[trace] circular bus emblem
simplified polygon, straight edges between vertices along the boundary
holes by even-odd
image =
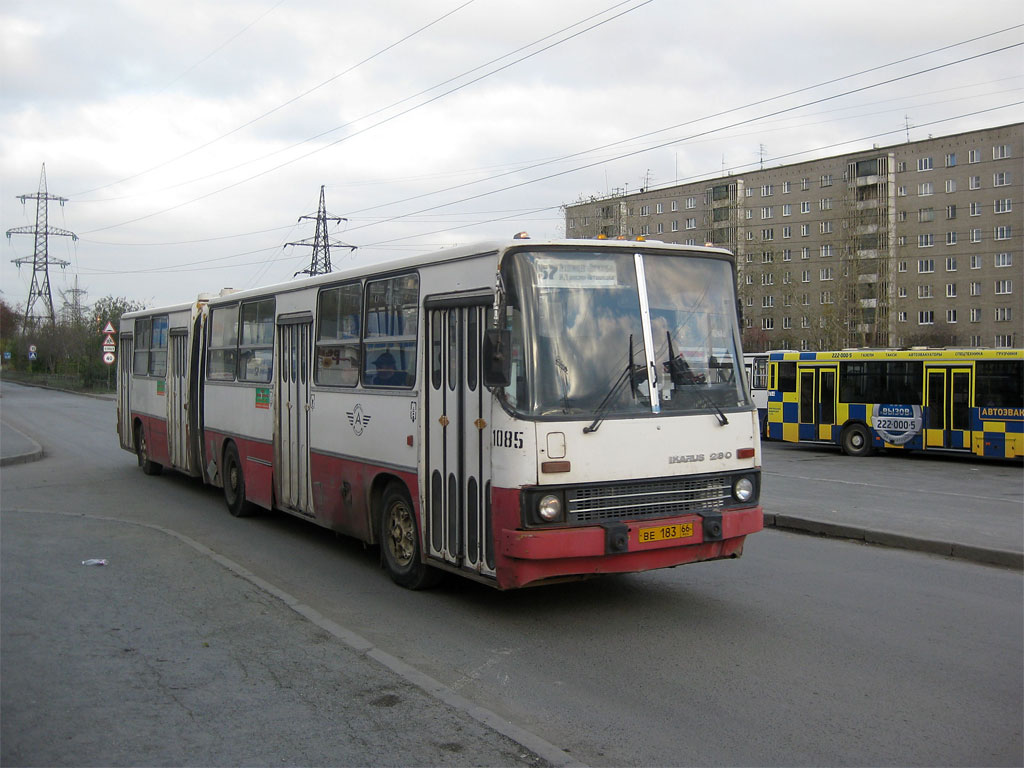
[[[872,409],[872,427],[885,442],[894,445],[904,445],[921,432],[923,423],[921,406],[903,405],[874,405]]]

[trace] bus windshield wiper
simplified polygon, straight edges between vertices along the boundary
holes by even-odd
[[[582,430],[586,434],[596,432],[606,413],[621,392],[628,381],[633,398],[636,399],[636,388],[643,379],[637,378],[638,371],[634,363],[633,344],[633,335],[630,333],[629,340],[627,367],[618,377],[595,411],[595,420]],[[640,372],[644,372],[643,365]]]
[[[692,391],[701,405],[714,411],[721,426],[728,424],[728,419],[718,404],[701,389],[696,377],[683,357],[676,358],[671,337],[671,331],[666,332],[669,359],[667,365],[673,386],[690,385],[694,387]]]

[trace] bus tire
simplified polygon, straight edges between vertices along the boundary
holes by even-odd
[[[386,487],[382,499],[379,536],[383,563],[393,581],[400,586],[415,590],[424,589],[437,585],[442,573],[423,562],[415,512],[411,499],[404,485],[393,482]]]
[[[225,449],[223,463],[223,486],[225,501],[229,512],[236,517],[248,517],[255,513],[255,507],[245,499],[245,482],[243,469],[235,442],[229,442]]]
[[[144,474],[152,476],[161,474],[162,470],[162,465],[151,460],[149,456],[148,447],[145,435],[145,431],[141,423],[137,423],[135,429],[134,442],[135,442],[138,464],[141,467]]]
[[[842,449],[847,455],[851,456],[860,457],[869,455],[872,451],[872,442],[871,433],[865,425],[860,423],[852,423],[843,430],[841,437],[841,443]]]

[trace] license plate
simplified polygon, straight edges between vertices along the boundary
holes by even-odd
[[[693,523],[679,524],[655,527],[639,528],[639,542],[643,543],[666,540],[693,537]]]

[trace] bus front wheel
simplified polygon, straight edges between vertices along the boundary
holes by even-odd
[[[429,588],[439,582],[441,573],[423,562],[414,507],[406,489],[398,483],[391,483],[384,492],[380,520],[380,542],[383,562],[391,578],[396,584],[413,590]]]
[[[162,471],[162,465],[151,460],[149,455],[145,432],[141,423],[137,423],[135,427],[135,443],[138,463],[145,475],[159,475]]]
[[[843,430],[841,439],[842,449],[847,455],[860,457],[869,455],[872,451],[871,436],[870,432],[866,426],[860,423],[856,423],[848,426]]]
[[[234,443],[229,443],[225,450],[223,462],[223,485],[225,501],[229,511],[234,517],[245,517],[250,516],[254,513],[255,507],[245,499],[245,479],[237,448]]]

